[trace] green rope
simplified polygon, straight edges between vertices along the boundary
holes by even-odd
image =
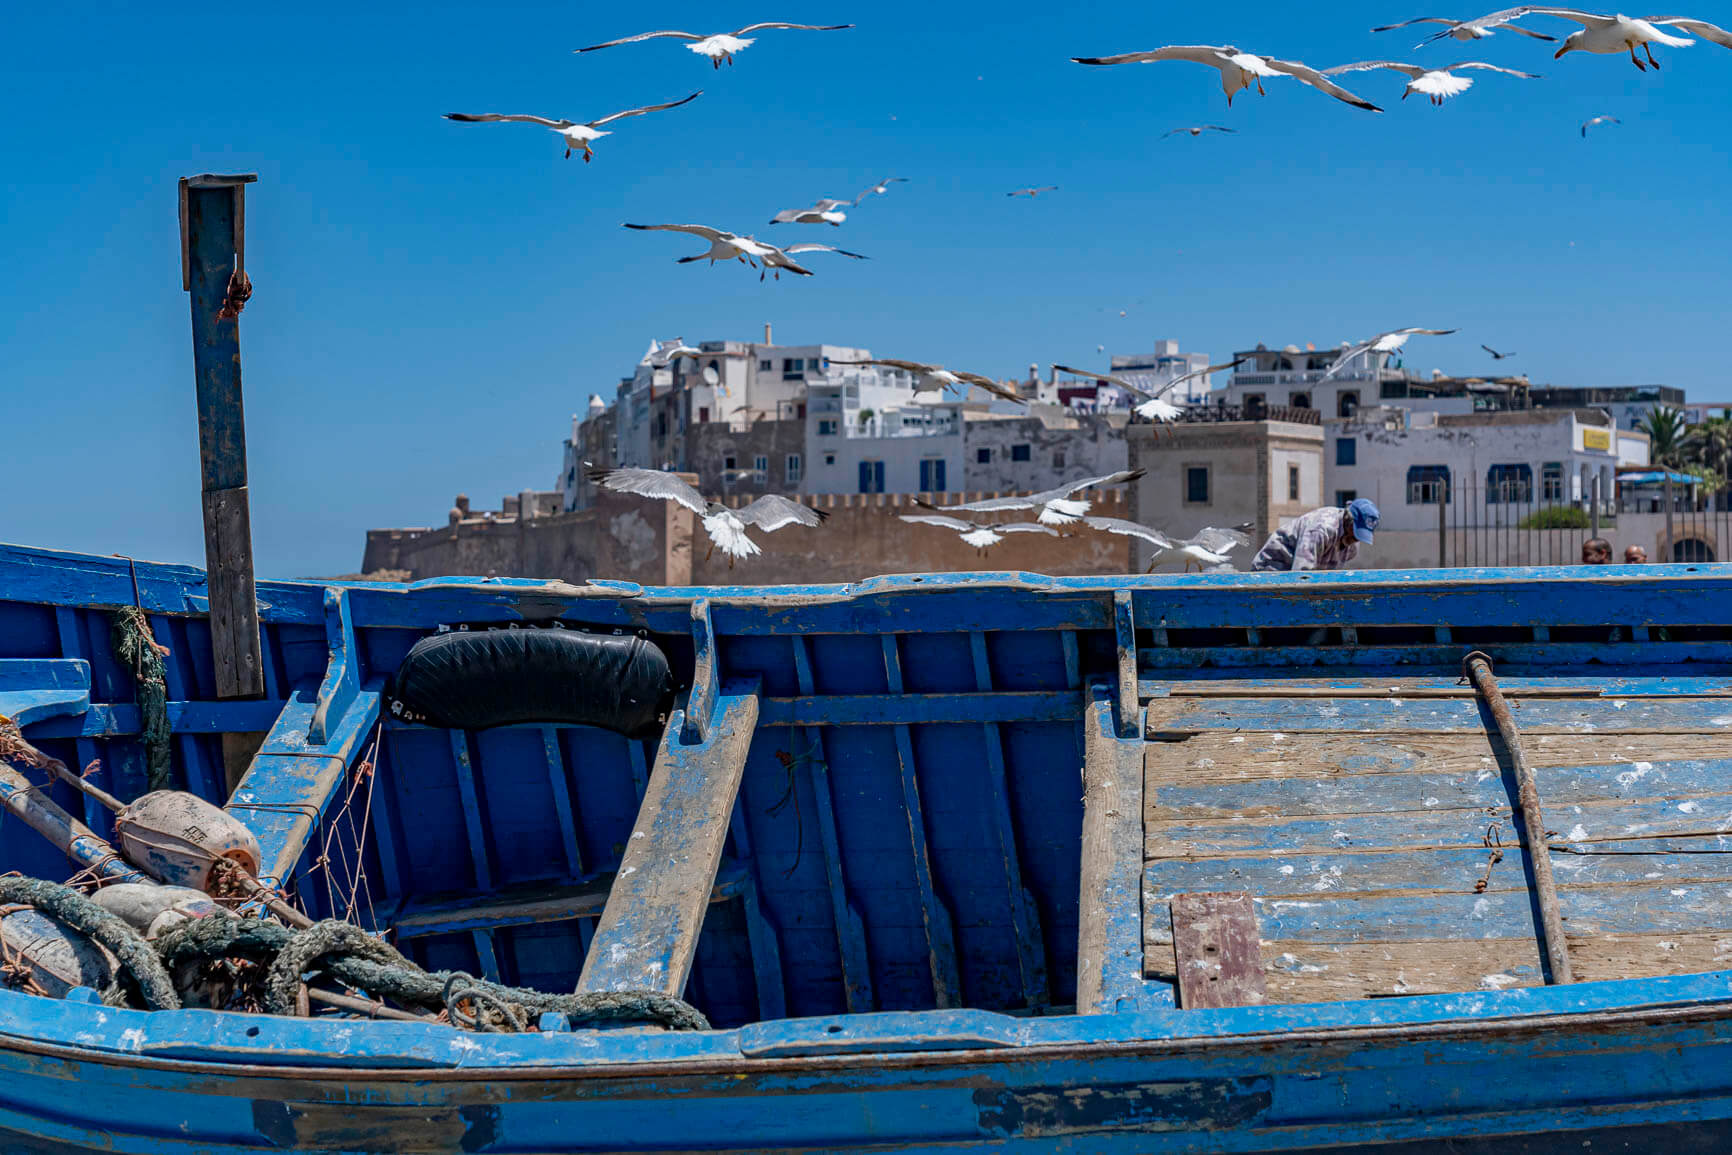
[[[167,693],[162,650],[152,637],[146,615],[137,607],[126,607],[112,616],[111,640],[116,656],[133,670],[137,701],[142,717],[142,737],[147,754],[148,788],[153,791],[171,789],[171,734],[167,713]]]

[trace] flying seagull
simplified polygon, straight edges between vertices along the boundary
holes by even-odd
[[[1477,69],[1497,72],[1528,79],[1540,79],[1538,75],[1481,62],[1467,61],[1433,68],[1393,61],[1369,61],[1333,67],[1325,71],[1328,76],[1349,72],[1383,69],[1399,72],[1410,78],[1402,96],[1403,100],[1415,92],[1427,96],[1434,105],[1439,106],[1447,99],[1466,91],[1474,82],[1472,78],[1452,75],[1455,70]]]
[[[1450,26],[1444,34],[1460,41],[1482,39],[1493,35],[1492,28],[1474,28],[1468,23],[1440,17],[1421,17],[1374,28],[1372,32],[1384,32],[1426,23],[1444,24]],[[1511,24],[1501,25],[1509,31],[1547,42],[1557,42],[1555,37]]]
[[[1583,122],[1580,127],[1581,135],[1584,139],[1588,136],[1589,129],[1604,123],[1622,124],[1618,118],[1606,115],[1595,117]]]
[[[664,368],[671,364],[673,360],[683,357],[701,357],[701,351],[684,343],[682,338],[676,338],[670,341],[655,340],[654,346],[649,352],[646,359],[653,368]]]
[[[1176,540],[1161,532],[1134,522],[1114,518],[1084,517],[1083,524],[1092,529],[1148,541],[1156,547],[1147,566],[1149,572],[1169,553],[1177,553],[1189,561],[1212,567],[1231,566],[1228,554],[1233,550],[1249,544],[1248,525],[1243,528],[1207,527],[1189,539]]]
[[[705,560],[719,547],[728,556],[730,569],[736,560],[759,554],[761,549],[745,532],[749,525],[768,533],[792,524],[817,527],[828,517],[827,513],[774,494],[763,495],[740,509],[732,509],[718,502],[705,500],[701,493],[673,473],[641,468],[593,469],[588,477],[604,489],[658,500],[672,501],[697,513],[711,544]]]
[[[1022,188],[1005,194],[1010,197],[1025,196],[1032,198],[1036,198],[1042,192],[1056,191],[1059,186],[1043,186],[1039,187]]]
[[[1235,134],[1236,130],[1231,128],[1212,124],[1182,127],[1173,129],[1161,135],[1160,140],[1171,136],[1181,134],[1187,134],[1196,138],[1206,131],[1212,131],[1230,134]]]
[[[1075,522],[1084,516],[1092,505],[1090,500],[1070,496],[1091,488],[1130,482],[1142,477],[1146,471],[1142,469],[1120,471],[1071,483],[1048,490],[1026,495],[987,499],[970,503],[941,507],[931,506],[917,499],[916,504],[940,513],[953,514],[959,511],[976,512],[1001,512],[1013,510],[1038,510],[1038,521],[1045,525],[1065,525]]]
[[[893,183],[907,183],[908,178],[890,177],[878,182],[862,192],[854,199],[853,204],[857,205],[869,195],[884,195],[888,190],[888,186]]]
[[[1498,361],[1517,355],[1513,352],[1500,352],[1482,343],[1481,347]]]
[[[593,153],[591,142],[611,132],[600,131],[600,126],[618,120],[676,107],[691,102],[703,93],[699,90],[680,100],[622,111],[590,122],[575,122],[567,120],[555,120],[527,114],[470,114],[456,113],[446,114],[446,118],[454,121],[470,123],[483,122],[521,122],[539,124],[557,132],[565,141],[565,157],[569,158],[575,148],[582,151],[585,162],[591,161]]]
[[[1329,80],[1324,74],[1301,63],[1244,53],[1231,46],[1168,46],[1156,50],[1093,58],[1072,58],[1075,62],[1088,65],[1110,65],[1133,62],[1186,61],[1207,65],[1218,69],[1229,106],[1236,94],[1255,85],[1259,93],[1263,94],[1262,80],[1267,77],[1291,76],[1337,99],[1363,109],[1380,112],[1379,107],[1358,97]]]
[[[801,243],[780,247],[758,241],[758,246],[763,251],[759,254],[764,270],[773,272],[779,280],[779,272],[784,269],[799,275],[812,275],[810,271],[794,262],[791,255],[806,252],[834,252],[853,259],[861,260],[868,259],[864,255],[828,245],[813,243]],[[761,272],[760,280],[764,279]]]
[[[909,372],[941,389],[951,389],[966,398],[970,386],[977,386],[996,396],[1020,403],[1026,403],[1015,391],[987,377],[969,372],[948,370],[941,366],[904,360],[883,358],[857,361],[831,360],[832,365],[868,365],[895,368]]]
[[[1553,58],[1577,51],[1599,54],[1629,53],[1632,63],[1642,70],[1660,67],[1649,46],[1655,42],[1672,47],[1689,47],[1694,41],[1661,31],[1657,23],[1683,28],[1723,45],[1732,46],[1732,35],[1713,25],[1685,18],[1670,18],[1652,21],[1617,15],[1603,15],[1565,7],[1526,5],[1499,11],[1466,23],[1460,27],[1472,29],[1489,29],[1505,26],[1511,21],[1530,14],[1554,16],[1581,24],[1584,28],[1567,36]],[[1635,54],[1639,45],[1647,56],[1647,65]],[[1430,39],[1434,40],[1452,33],[1447,30]]]
[[[833,198],[820,198],[812,208],[783,210],[779,212],[770,220],[770,224],[794,223],[809,224],[826,223],[839,227],[847,218],[847,214],[842,210],[844,206],[850,206],[858,202]]]
[[[1174,378],[1152,393],[1119,376],[1055,364],[1054,368],[1059,371],[1108,383],[1146,399],[1144,403],[1134,408],[1135,414],[1151,421],[1170,422],[1182,412],[1181,408],[1163,399],[1165,394],[1183,383],[1236,367],[1244,362],[1244,357],[1234,361],[1191,371]]]
[[[578,49],[577,53],[585,53],[609,47],[659,38],[671,38],[689,41],[687,47],[695,53],[709,57],[714,67],[719,68],[725,59],[732,66],[734,55],[754,43],[754,38],[746,38],[748,33],[773,29],[826,31],[853,28],[852,24],[824,26],[782,22],[763,22],[746,26],[731,33],[702,35],[679,31],[655,31],[622,38]]]
[[[1057,537],[1057,531],[1047,526],[1032,522],[1019,522],[988,524],[935,513],[931,514],[900,515],[900,520],[910,523],[931,525],[958,531],[962,541],[976,549],[978,554],[984,555],[989,548],[999,543],[1005,534],[1038,533]]]
[[[1368,340],[1345,348],[1319,380],[1329,380],[1355,358],[1369,352],[1387,353],[1396,351],[1406,344],[1410,337],[1416,335],[1447,335],[1457,330],[1436,330],[1416,327],[1396,330],[1379,334]]]

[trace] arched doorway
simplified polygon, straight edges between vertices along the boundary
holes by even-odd
[[[1715,553],[1708,543],[1698,538],[1685,538],[1674,542],[1672,546],[1672,561],[1677,562],[1698,563],[1716,561]]]

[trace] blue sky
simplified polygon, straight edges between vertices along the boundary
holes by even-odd
[[[1089,365],[1168,336],[1217,355],[1261,341],[1332,343],[1403,325],[1460,326],[1460,336],[1414,343],[1407,364],[1467,373],[1489,368],[1479,342],[1519,352],[1505,367],[1564,384],[1674,383],[1701,401],[1732,398],[1724,350],[1732,277],[1732,152],[1724,103],[1732,53],[1710,44],[1658,50],[1664,70],[1643,75],[1620,57],[1568,56],[1516,36],[1413,50],[1419,36],[1366,30],[1425,10],[1398,0],[1317,4],[691,3],[621,6],[565,3],[237,6],[195,21],[155,5],[14,6],[0,48],[0,95],[27,114],[0,122],[0,360],[2,541],[203,563],[187,301],[179,286],[174,180],[185,173],[250,170],[248,264],[257,289],[242,326],[255,539],[261,575],[304,576],[352,571],[367,527],[436,522],[459,489],[480,503],[555,480],[570,414],[628,370],[651,337],[752,339],[768,320],[781,342],[834,341],[1004,376],[1055,361]],[[1400,76],[1358,73],[1348,85],[1389,110],[1374,116],[1282,79],[1227,106],[1213,70],[1180,63],[1086,69],[1067,60],[1172,43],[1224,43],[1322,66],[1364,59],[1487,60],[1545,74],[1540,82],[1482,73],[1474,89],[1441,109],[1400,97]],[[622,221],[684,221],[847,245],[872,261],[813,258],[816,278],[762,283],[745,267],[677,266],[686,238],[621,230]],[[846,33],[771,32],[722,71],[667,40],[574,56],[576,46],[656,27],[716,31],[763,19],[857,23]],[[703,89],[691,106],[618,124],[587,167],[534,126],[450,124],[444,111],[528,112],[585,119]],[[763,226],[775,210],[852,193],[891,174],[912,181],[861,206],[844,228]],[[1157,139],[1168,128],[1201,121],[1232,125],[1238,135]],[[1599,113],[1622,118],[1582,141],[1576,124]],[[1011,201],[1007,189],[1057,183],[1057,194]]]

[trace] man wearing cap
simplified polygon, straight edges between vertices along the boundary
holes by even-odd
[[[1362,497],[1351,502],[1344,508],[1327,507],[1310,511],[1275,531],[1255,558],[1252,568],[1257,571],[1335,570],[1355,559],[1360,543],[1371,544],[1380,516],[1376,504]]]

